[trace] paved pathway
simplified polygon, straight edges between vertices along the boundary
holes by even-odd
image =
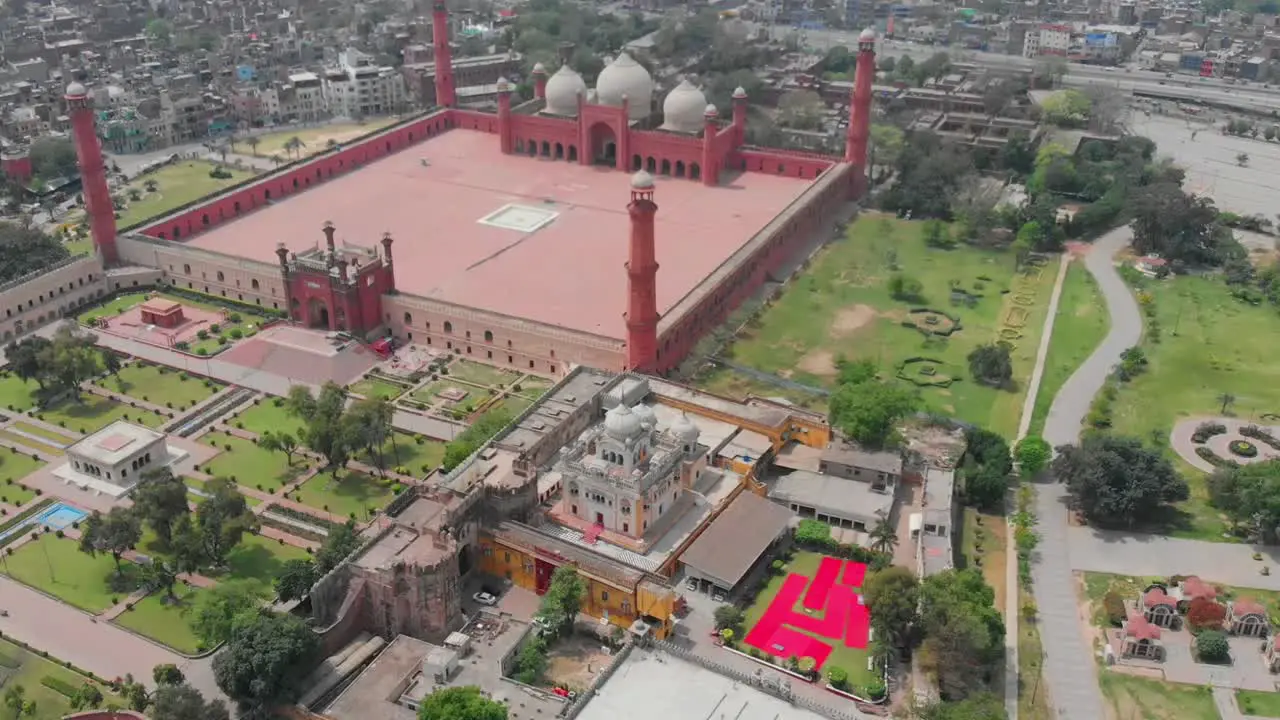
[[[1216,583],[1280,591],[1280,547],[1221,543],[1173,538],[1156,535],[1097,530],[1085,527],[1068,527],[1065,532],[1071,560],[1071,569],[1132,575],[1199,575]],[[1259,571],[1265,564],[1272,567],[1272,576],[1262,576]],[[1255,561],[1252,557],[1254,552],[1262,553],[1263,561]],[[1048,524],[1043,517],[1040,524]]]
[[[1033,560],[1033,583],[1044,650],[1043,676],[1050,687],[1049,700],[1060,718],[1102,718],[1104,705],[1091,648],[1081,630],[1072,573],[1071,535],[1064,503],[1065,493],[1061,485],[1053,483],[1038,486],[1036,511],[1039,517],[1040,544]],[[1109,232],[1097,240],[1084,260],[1105,298],[1111,318],[1111,330],[1091,356],[1072,374],[1054,399],[1045,424],[1044,437],[1054,446],[1076,442],[1091,401],[1124,351],[1138,342],[1143,328],[1137,305],[1112,263],[1114,255],[1130,241],[1131,231],[1127,226]]]

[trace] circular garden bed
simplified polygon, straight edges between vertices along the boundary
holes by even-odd
[[[1228,448],[1233,455],[1244,458],[1255,458],[1258,454],[1258,449],[1256,445],[1249,441],[1236,439],[1230,442]]]

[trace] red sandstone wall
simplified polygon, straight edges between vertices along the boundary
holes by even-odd
[[[836,163],[834,158],[818,155],[812,155],[782,151],[753,149],[749,150],[739,150],[739,168],[751,172],[755,172],[807,179],[815,178]]]
[[[172,215],[145,227],[141,232],[152,237],[167,239],[186,238],[262,206],[338,176],[442,132],[452,126],[453,120],[448,110],[410,120],[382,131],[362,141],[328,151],[262,178],[255,179],[211,199],[197,201]]]

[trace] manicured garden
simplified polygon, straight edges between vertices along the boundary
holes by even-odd
[[[1009,437],[1015,432],[1057,269],[1056,260],[1018,272],[1013,253],[988,251],[961,244],[950,251],[926,246],[923,223],[871,214],[852,224],[846,237],[821,249],[811,264],[724,354],[733,361],[792,381],[824,388],[834,387],[840,358],[876,360],[881,376],[919,385],[927,408],[982,425]],[[1012,389],[997,389],[972,380],[967,357],[976,347],[1002,340],[1011,343]],[[739,375],[723,370],[711,373],[699,382],[705,389],[722,394],[796,395],[764,383],[745,381]],[[810,396],[805,404],[820,406],[822,399]]]
[[[80,437],[73,431],[57,431],[27,422],[15,421],[10,427],[15,430],[20,430],[22,434],[32,435],[44,439],[50,444],[56,446],[63,446],[74,444]]]
[[[295,454],[293,463],[289,463],[284,453],[268,451],[251,441],[219,432],[210,432],[200,438],[202,442],[217,448],[222,451],[201,467],[207,474],[230,479],[239,484],[266,492],[274,492],[307,470],[307,458]]]
[[[510,384],[520,377],[519,373],[479,363],[463,360],[456,360],[447,366],[448,375],[453,378],[483,386],[504,385]]]
[[[58,538],[55,533],[42,533],[37,540],[27,542],[15,549],[0,566],[0,571],[22,583],[56,597],[70,605],[95,614],[99,613],[122,601],[136,585],[134,577],[138,568],[127,561],[122,564],[124,575],[117,591],[111,587],[111,579],[115,574],[115,563],[109,554],[90,555],[80,551],[77,542],[68,538]]]
[[[744,630],[748,635],[768,612],[790,574],[798,574],[813,580],[817,574],[824,555],[809,551],[796,551],[789,561],[783,562],[782,568],[776,568],[763,589],[759,591],[751,604],[745,611]],[[872,670],[868,669],[868,651],[864,648],[849,648],[842,640],[824,637],[796,628],[791,628],[831,646],[831,653],[822,668],[824,672],[835,666],[847,672],[849,685],[856,689],[879,683],[880,679]],[[814,614],[803,607],[802,602],[798,601],[790,610],[802,615]]]
[[[136,361],[122,367],[115,377],[110,377],[102,382],[103,387],[153,404],[180,409],[186,409],[207,399],[223,387],[220,383],[166,367]]]
[[[46,659],[7,640],[0,640],[0,676],[4,690],[18,686],[22,686],[24,699],[31,702],[32,713],[21,713],[6,705],[0,705],[0,720],[58,720],[73,712],[69,697],[60,690],[74,690],[89,682],[87,678],[50,659]],[[116,700],[105,687],[98,687],[108,702]]]
[[[415,400],[430,405],[442,402],[449,406],[469,403],[475,406],[489,395],[481,388],[452,381],[446,378],[441,378],[426,385],[412,393],[410,397]],[[450,393],[457,392],[461,394],[461,400],[452,400],[440,395],[446,392]]]
[[[3,370],[0,374],[0,407],[16,411],[24,411],[36,405],[34,394],[38,387],[35,382],[24,381],[11,372]]]
[[[34,492],[22,484],[21,480],[42,467],[44,463],[33,458],[29,455],[13,451],[7,448],[0,448],[0,502],[18,506],[24,505],[32,500],[35,496]]]
[[[190,613],[199,594],[206,591],[180,583],[174,586],[174,593],[171,598],[163,591],[156,591],[139,601],[112,621],[117,624],[185,654],[195,654],[204,648],[191,628]]]
[[[40,410],[35,414],[40,420],[86,434],[91,434],[105,427],[116,420],[124,420],[154,428],[166,422],[169,418],[154,411],[135,408],[109,398],[84,392],[78,400],[63,400],[55,405]]]
[[[349,392],[367,398],[373,398],[394,399],[405,392],[405,388],[390,382],[377,378],[367,377],[349,386]]]
[[[305,550],[268,537],[246,534],[238,545],[228,554],[226,571],[219,573],[210,573],[210,577],[220,580],[230,580],[245,581],[258,587],[266,594],[270,594],[275,578],[281,574],[285,563],[291,560],[307,559],[309,555]]]
[[[356,471],[344,470],[335,481],[331,470],[319,473],[299,487],[291,496],[292,500],[341,516],[354,517],[358,520],[364,521],[375,511],[385,506],[395,495],[389,483]]]
[[[1247,716],[1257,717],[1280,718],[1280,692],[1265,692],[1245,690],[1236,690],[1236,699],[1242,713]]]
[[[1054,398],[1068,379],[1105,338],[1110,326],[1109,313],[1095,281],[1080,259],[1072,262],[1065,277],[1045,365],[1034,408],[1029,434],[1037,436],[1041,433]]]
[[[393,470],[399,468],[405,470],[404,474],[419,475],[439,467],[444,457],[445,442],[413,435],[400,431],[395,431],[381,449],[384,468]],[[369,458],[370,463],[374,462],[375,458]]]
[[[282,398],[262,397],[258,403],[247,408],[230,421],[234,426],[259,435],[269,432],[286,432],[300,440],[304,425],[303,421],[290,413],[286,409]]]

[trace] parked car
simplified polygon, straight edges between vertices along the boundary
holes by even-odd
[[[696,578],[691,577],[686,580],[686,585],[688,589],[696,592],[699,588],[698,582]]]
[[[478,603],[482,605],[491,606],[496,604],[498,599],[496,595],[483,591],[473,594],[473,599]]]

